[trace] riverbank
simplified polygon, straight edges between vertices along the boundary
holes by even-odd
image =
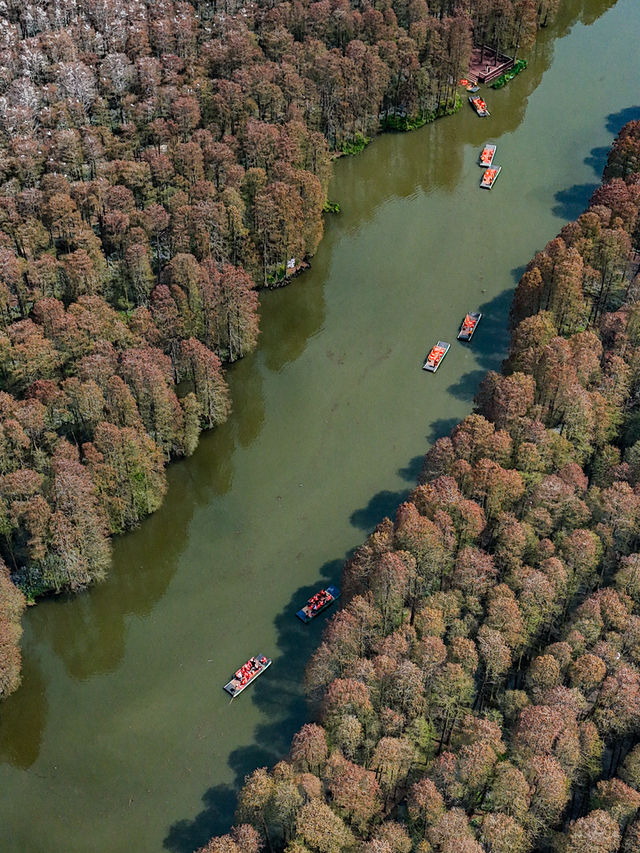
[[[326,237],[303,284],[262,295],[263,334],[257,351],[227,374],[237,410],[217,433],[205,436],[194,458],[170,469],[168,502],[133,535],[116,540],[112,579],[79,599],[44,603],[25,617],[25,677],[22,689],[6,704],[0,723],[3,786],[11,792],[12,810],[1,813],[7,850],[82,850],[88,836],[99,849],[114,849],[123,836],[138,849],[191,851],[213,831],[225,831],[233,808],[233,791],[245,773],[279,759],[307,714],[300,686],[305,663],[320,637],[315,626],[296,626],[295,611],[322,582],[338,576],[343,558],[385,514],[391,513],[415,483],[425,444],[468,413],[479,374],[499,362],[506,339],[506,319],[515,269],[550,238],[597,179],[590,151],[610,144],[614,116],[635,102],[631,80],[597,79],[583,62],[584,52],[623,34],[634,42],[637,35],[615,11],[590,27],[578,25],[553,49],[545,41],[525,73],[492,97],[492,129],[510,166],[494,192],[479,200],[477,154],[489,127],[469,110],[412,134],[381,137],[358,158],[339,160],[331,196],[344,200],[342,215],[328,220]],[[472,349],[452,351],[435,378],[419,370],[425,349],[449,327],[454,333],[471,304],[487,312]],[[236,661],[263,648],[275,662],[255,689],[228,707],[222,689]],[[567,128],[551,153],[540,153],[539,142],[550,124]],[[509,214],[497,219],[495,233],[483,229],[482,218],[495,208],[496,196]],[[579,96],[572,84],[572,69],[588,82]],[[66,801],[75,803],[72,816],[61,823]],[[39,820],[23,818],[38,803]],[[559,22],[561,33],[576,16]]]
[[[275,34],[271,15],[261,8],[219,19],[167,1],[152,22],[141,6],[139,18],[121,18],[117,53],[109,54],[110,25],[80,1],[62,22],[45,11],[36,29],[17,6],[3,11],[9,89],[20,90],[19,68],[27,32],[42,60],[28,105],[9,99],[0,140],[6,163],[0,188],[5,215],[0,222],[5,316],[1,368],[5,396],[0,427],[8,437],[3,498],[7,522],[0,528],[0,556],[8,563],[12,580],[29,599],[83,589],[105,577],[110,564],[110,536],[131,530],[161,504],[166,488],[164,469],[170,461],[193,454],[202,432],[226,421],[230,402],[221,364],[233,364],[255,348],[259,330],[257,287],[278,286],[315,252],[322,235],[331,149],[358,152],[383,123],[407,130],[460,106],[455,82],[469,64],[473,34],[485,43],[499,22],[503,45],[532,44],[541,22],[536,14],[490,2],[482,13],[431,15],[427,8],[367,17],[345,9],[339,36],[328,21],[301,22],[286,8]],[[91,37],[82,70],[61,62],[49,32],[68,40],[69,49]],[[442,52],[424,49],[431,37],[444,46]],[[173,49],[179,60],[160,74]],[[234,49],[227,48],[230,27]]]
[[[428,841],[438,853],[454,849],[520,851],[548,847],[557,835],[569,838],[559,849],[583,853],[585,839],[597,832],[609,853],[628,849],[621,839],[639,837],[640,658],[631,639],[640,623],[640,535],[640,408],[637,403],[638,361],[636,256],[640,247],[640,119],[624,125],[609,154],[604,175],[587,208],[529,261],[516,289],[510,313],[511,345],[501,372],[490,371],[479,385],[475,410],[427,452],[417,487],[391,518],[385,517],[342,569],[343,609],[332,617],[307,668],[306,687],[313,704],[313,720],[295,734],[287,760],[248,775],[240,794],[232,834],[212,839],[198,853],[213,853],[223,848],[251,853],[258,838],[276,851],[302,844],[322,850],[327,835],[337,850],[368,843],[409,850]]]

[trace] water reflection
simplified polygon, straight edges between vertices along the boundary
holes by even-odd
[[[600,146],[592,149],[583,162],[592,168],[596,179],[592,182],[581,184],[577,184],[569,188],[558,191],[555,196],[557,203],[553,208],[554,215],[565,220],[574,220],[584,211],[591,197],[600,184],[610,148],[609,146]],[[608,115],[606,122],[607,131],[615,136],[626,123],[640,118],[640,106],[632,106]]]
[[[126,625],[129,616],[147,617],[165,593],[176,569],[177,559],[185,544],[195,500],[180,500],[170,508],[166,505],[144,522],[134,537],[123,537],[114,542],[114,571],[108,581],[76,598],[45,602],[39,619],[34,619],[34,637],[40,642],[49,641],[71,678],[82,681],[96,675],[115,671],[123,658],[126,642]],[[186,490],[182,493],[197,496],[196,490]]]
[[[0,725],[0,759],[24,771],[33,765],[39,754],[43,731],[47,716],[48,705],[46,695],[45,682],[38,657],[32,648],[24,649],[22,672],[22,685],[18,694],[12,695],[2,703],[2,725]]]
[[[414,201],[419,195],[441,191],[447,196],[459,187],[465,160],[464,145],[480,146],[491,132],[498,137],[516,130],[524,115],[529,95],[535,90],[551,62],[558,32],[565,34],[578,20],[593,21],[613,4],[610,0],[575,1],[555,27],[542,34],[527,71],[506,88],[492,94],[498,104],[493,124],[484,124],[470,111],[451,122],[440,122],[401,139],[390,135],[380,138],[358,159],[340,161],[336,166],[330,197],[343,203],[337,230],[354,238],[367,222],[378,226],[380,207],[398,198]],[[235,780],[227,784],[212,784],[202,796],[202,810],[193,818],[174,821],[165,837],[164,846],[175,853],[190,853],[215,833],[227,832],[232,819],[235,789],[254,768],[271,765],[288,750],[291,734],[307,716],[299,687],[307,660],[318,643],[324,620],[303,627],[291,615],[316,588],[317,584],[300,585],[275,618],[281,662],[286,660],[287,672],[272,681],[266,680],[250,698],[270,722],[256,726],[250,745],[232,750],[227,761]],[[485,285],[493,291],[478,307],[485,315],[470,355],[471,368],[463,371],[445,389],[450,398],[470,402],[481,379],[489,369],[499,370],[508,344],[508,313],[514,287],[523,270],[514,267],[505,278],[511,284],[495,293],[495,279]],[[291,299],[294,315],[303,318],[302,327],[311,334],[324,325],[324,298],[312,301],[318,316],[306,312],[308,295],[321,286],[318,280],[298,280],[290,291],[267,294],[264,300],[264,358],[267,368],[276,371],[299,357],[306,345],[305,338],[289,340],[291,315],[280,312],[280,303]],[[411,457],[399,471],[408,488],[379,490],[362,506],[351,509],[349,522],[364,535],[385,515],[393,515],[416,481],[423,457]],[[449,432],[459,419],[433,416],[425,428],[428,443]],[[370,289],[372,299],[377,298],[374,290],[393,294],[396,281],[385,279],[385,270],[378,270]],[[322,578],[338,579],[343,558],[339,555],[319,569]],[[347,356],[345,350],[332,346],[325,355],[332,364],[343,365]],[[313,270],[324,275],[329,255],[321,249]],[[324,247],[332,246],[334,225],[329,222]],[[374,358],[381,358],[390,348],[380,341]],[[345,271],[344,289],[351,287],[354,270]],[[354,377],[354,387],[359,386],[364,376]]]
[[[304,273],[285,288],[263,293],[261,297],[261,351],[266,367],[273,372],[280,372],[287,364],[296,360],[304,351],[310,338],[318,332],[324,324],[326,311],[324,296],[324,285],[327,275],[335,224],[331,215],[326,220],[326,232],[319,251],[312,261],[311,271]]]
[[[305,627],[292,615],[324,579],[338,580],[343,559],[384,514],[392,514],[416,481],[425,444],[448,432],[469,409],[480,375],[498,366],[506,345],[508,304],[521,264],[558,229],[550,213],[554,187],[590,180],[582,164],[547,153],[543,187],[535,174],[550,120],[568,107],[567,131],[604,145],[603,117],[634,85],[613,68],[593,85],[608,105],[593,114],[574,108],[574,93],[545,89],[530,98],[528,122],[514,143],[509,137],[552,56],[554,39],[588,12],[594,19],[613,3],[574,0],[558,27],[545,32],[527,71],[491,97],[497,107],[487,124],[469,110],[410,135],[379,138],[360,158],[337,162],[331,197],[344,202],[342,215],[327,220],[326,236],[310,270],[288,288],[262,295],[262,334],[258,351],[227,371],[235,409],[226,425],[203,437],[195,456],[168,469],[169,491],[164,507],[132,534],[114,542],[114,567],[107,583],[74,600],[47,601],[25,618],[24,685],[0,710],[0,781],[13,796],[0,810],[1,848],[19,853],[39,849],[85,851],[87,837],[97,838],[96,849],[117,849],[124,836],[132,848],[188,853],[231,824],[237,786],[254,767],[272,763],[287,751],[292,734],[309,715],[300,686],[307,660],[319,641],[325,618]],[[446,371],[429,378],[419,369],[420,352],[443,328],[453,331],[470,304],[486,313],[472,349],[453,346]],[[253,653],[264,643],[274,658],[273,676],[229,708],[218,694],[239,653]],[[477,191],[478,166],[470,173],[469,145],[477,148],[494,132],[512,163],[494,194]],[[562,55],[588,75],[589,56],[569,46]],[[59,800],[50,804],[50,767],[65,762],[55,782]],[[70,824],[59,826],[59,802],[71,803]],[[471,243],[463,221],[468,216],[477,233]],[[493,227],[482,230],[483,215],[495,216]]]
[[[592,24],[606,11],[616,5],[617,0],[595,0],[595,3],[590,0],[584,0],[582,9],[579,17],[579,21],[587,26]],[[572,24],[568,22],[562,32],[564,36]],[[564,15],[561,15],[560,21],[564,20]]]
[[[292,594],[286,605],[275,617],[278,634],[277,644],[280,661],[286,661],[286,672],[276,680],[263,679],[260,689],[250,696],[270,722],[256,726],[252,745],[232,750],[227,761],[234,772],[234,784],[213,785],[202,796],[203,807],[193,820],[178,820],[170,828],[162,846],[174,853],[190,853],[206,843],[212,835],[228,831],[233,819],[236,802],[236,793],[247,775],[257,768],[271,766],[288,752],[292,734],[308,714],[306,703],[299,690],[308,660],[318,644],[327,616],[321,617],[307,626],[291,616],[317,589],[318,585],[300,585]],[[325,563],[320,570],[321,583],[339,580],[343,561],[350,555],[344,554],[341,558]]]

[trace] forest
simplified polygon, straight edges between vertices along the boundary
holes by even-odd
[[[0,698],[15,690],[20,680],[19,623],[25,606],[45,594],[79,590],[105,577],[110,563],[110,536],[130,530],[161,504],[166,489],[165,468],[171,460],[194,453],[200,433],[225,421],[231,405],[223,368],[255,348],[259,332],[259,289],[283,284],[314,252],[320,240],[332,157],[360,150],[374,134],[389,126],[414,126],[457,108],[456,81],[466,71],[473,42],[501,50],[525,51],[556,10],[560,0],[379,0],[294,0],[280,4],[157,0],[6,0],[0,6],[0,654]]]
[[[307,688],[315,717],[294,736],[288,759],[249,774],[240,793],[234,829],[208,843],[199,853],[255,853],[259,850],[322,853],[360,849],[370,853],[617,853],[640,852],[640,207],[640,120],[624,126],[610,152],[602,181],[587,209],[531,260],[519,283],[512,306],[510,351],[501,373],[489,372],[478,390],[475,410],[427,452],[418,486],[392,519],[385,519],[343,567],[344,607],[331,618],[307,671]]]

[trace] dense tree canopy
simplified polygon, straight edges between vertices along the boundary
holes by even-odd
[[[166,488],[164,467],[171,459],[193,453],[201,430],[223,423],[231,407],[222,368],[255,348],[259,331],[257,287],[278,285],[303,267],[319,243],[332,153],[356,151],[384,126],[414,126],[456,108],[456,80],[466,71],[473,39],[499,50],[530,43],[559,0],[473,0],[465,4],[412,2],[354,3],[342,0],[242,4],[173,0],[39,0],[0,6],[0,353],[0,552],[12,579],[31,600],[46,592],[80,588],[106,574],[110,534],[126,531],[159,506]],[[619,289],[619,269],[610,257],[622,236],[615,230],[592,263],[607,270],[602,299]],[[393,619],[401,602],[397,595],[385,619]],[[406,582],[418,591],[410,571]]]
[[[236,818],[253,826],[271,848],[350,850],[356,838],[367,851],[434,853],[532,851],[627,853],[639,849],[640,831],[640,490],[638,412],[637,278],[640,247],[638,173],[625,168],[637,129],[633,123],[615,141],[604,176],[588,210],[536,255],[522,278],[513,302],[511,350],[502,373],[490,373],[479,388],[476,411],[427,452],[418,486],[392,519],[385,519],[343,567],[344,605],[332,618],[307,670],[307,685],[318,716],[293,739],[288,778],[300,795],[294,835],[285,834],[283,813],[272,793],[258,820],[241,807]],[[260,770],[247,779],[251,790],[258,773],[264,790],[275,791],[282,772]],[[326,837],[315,836],[318,817],[326,824]]]

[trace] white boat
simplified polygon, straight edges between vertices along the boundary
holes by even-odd
[[[469,96],[469,100],[479,117],[485,117],[490,115],[485,102],[484,99],[477,95],[475,97]]]
[[[478,162],[481,167],[488,168],[492,165],[495,154],[497,147],[495,144],[490,143],[486,143],[483,148],[480,154]]]
[[[233,678],[224,686],[224,690],[233,697],[237,696],[272,664],[272,660],[263,655],[256,655],[248,660],[240,669],[236,671]]]
[[[461,325],[457,338],[459,340],[470,342],[483,315],[479,312],[468,312],[466,315]]]
[[[501,171],[502,166],[493,166],[485,170],[480,185],[481,188],[491,189],[495,183]]]
[[[446,355],[450,347],[450,343],[439,341],[431,350],[427,356],[423,365],[423,369],[435,373]]]

